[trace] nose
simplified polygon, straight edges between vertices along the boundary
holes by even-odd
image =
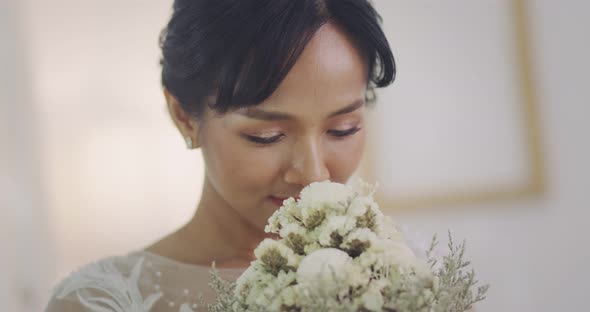
[[[284,175],[285,182],[302,186],[302,187],[314,182],[318,182],[325,181],[330,179],[330,173],[323,155],[319,140],[315,139],[309,139],[303,144],[296,144],[293,149],[290,163]]]

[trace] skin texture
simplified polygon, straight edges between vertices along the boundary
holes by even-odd
[[[368,77],[366,60],[343,30],[332,24],[326,24],[317,32],[278,89],[264,102],[252,108],[236,110],[219,116],[209,110],[198,120],[186,114],[173,96],[164,90],[171,116],[182,135],[190,137],[203,154],[206,170],[202,196],[193,218],[179,230],[147,248],[148,251],[186,263],[208,265],[215,259],[217,268],[247,267],[254,258],[253,249],[268,235],[263,231],[267,220],[278,207],[270,197],[284,198],[298,195],[302,188],[312,182],[328,180],[345,183],[358,167],[365,144],[365,123],[366,106],[364,101]],[[248,137],[273,138],[276,142],[265,144],[252,142]],[[264,120],[271,112],[285,115],[278,119]]]

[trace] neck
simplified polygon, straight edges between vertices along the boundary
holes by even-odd
[[[210,261],[215,260],[219,263],[231,263],[236,264],[240,263],[248,265],[250,261],[254,260],[254,256],[253,251],[256,247],[267,235],[262,231],[255,227],[233,209],[217,192],[206,178],[203,188],[202,197],[192,220],[181,230],[186,234],[185,238],[199,247],[200,258],[208,258]]]

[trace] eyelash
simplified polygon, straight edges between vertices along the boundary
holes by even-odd
[[[285,136],[283,133],[279,135],[267,138],[247,135],[244,135],[246,139],[254,143],[262,145],[269,145],[277,142],[281,140]],[[353,135],[363,128],[355,127],[350,129],[341,131],[337,130],[329,130],[328,133],[337,138],[344,138]]]

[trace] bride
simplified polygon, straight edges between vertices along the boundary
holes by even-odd
[[[101,259],[74,272],[57,286],[45,311],[204,311],[201,301],[212,302],[214,293],[208,287],[210,266],[213,260],[223,277],[236,279],[254,258],[253,250],[266,236],[263,229],[270,215],[289,197],[297,197],[301,189],[311,182],[327,180],[345,183],[358,167],[363,151],[366,133],[366,111],[373,87],[386,87],[395,78],[395,64],[389,45],[380,27],[378,15],[368,0],[175,0],[173,15],[161,37],[162,59],[162,82],[168,111],[189,149],[201,149],[206,167],[202,195],[193,218],[182,227],[141,250],[132,251],[125,255]]]

